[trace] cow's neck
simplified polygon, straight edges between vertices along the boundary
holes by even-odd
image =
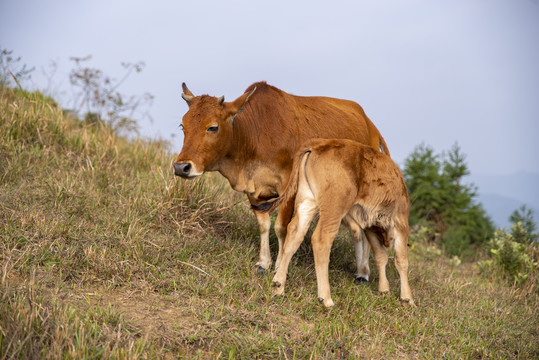
[[[242,192],[250,192],[254,191],[253,184],[249,185],[253,178],[253,170],[254,164],[252,160],[241,159],[236,156],[232,156],[228,155],[221,160],[218,165],[216,170],[220,173],[227,179],[234,190]]]
[[[234,127],[232,141],[232,145],[216,166],[216,170],[220,172],[229,182],[234,190],[248,193],[254,191],[254,184],[252,184],[254,176],[254,169],[256,169],[257,157],[257,150],[252,141],[252,136],[245,128],[258,126],[254,123],[248,125],[239,123],[246,120],[240,118],[236,118],[234,123]]]
[[[282,177],[283,175],[279,165],[274,162],[278,161],[275,155],[275,145],[271,144],[272,139],[265,136],[256,136],[264,131],[258,118],[254,116],[244,116],[235,119],[232,144],[226,155],[220,160],[215,169],[221,173],[229,182],[234,190],[246,193],[252,199],[266,199],[277,195],[281,189]],[[278,129],[272,129],[271,133],[283,134],[283,132]],[[280,126],[276,121],[272,126]]]
[[[247,194],[252,201],[263,201],[278,195],[280,191],[282,182],[281,175],[275,168],[272,163],[257,160],[256,157],[251,159],[240,159],[232,157],[226,157],[219,163],[218,171],[227,179],[234,190]]]

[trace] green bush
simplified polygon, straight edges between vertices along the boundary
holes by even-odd
[[[512,226],[512,234],[500,228],[494,235],[494,237],[488,244],[490,259],[479,262],[480,269],[485,273],[492,273],[504,278],[519,287],[524,287],[537,288],[539,265],[538,261],[539,249],[536,242],[530,244],[526,244],[516,241],[514,234],[524,234],[526,231],[520,222]]]

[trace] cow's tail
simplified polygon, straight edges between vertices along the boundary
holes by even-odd
[[[282,194],[278,197],[257,205],[252,205],[251,208],[258,211],[265,212],[271,212],[278,207],[284,203],[287,202],[295,196],[297,192],[300,172],[306,162],[308,157],[312,150],[308,148],[301,151],[298,156],[295,157],[293,164],[292,169],[288,183]],[[302,160],[305,156],[305,161]]]
[[[389,156],[391,156],[387,145],[379,130],[374,124],[367,116],[364,112],[362,113],[366,120],[369,138],[369,143],[372,148],[377,149],[381,152]]]
[[[389,156],[390,156],[390,154],[389,150],[385,141],[381,135],[379,135],[379,148],[380,152],[381,152]]]

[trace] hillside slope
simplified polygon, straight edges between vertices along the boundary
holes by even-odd
[[[345,235],[340,236],[331,253],[330,278],[335,308],[327,312],[316,300],[316,285],[312,254],[307,240],[293,259],[286,296],[273,298],[270,289],[271,275],[259,276],[253,269],[258,249],[257,227],[243,196],[232,192],[219,176],[211,173],[196,181],[176,180],[171,173],[171,157],[160,142],[128,141],[118,137],[105,126],[88,124],[64,114],[53,101],[38,94],[0,88],[0,359],[79,358],[253,358],[538,358],[538,302],[535,294],[520,294],[509,286],[480,277],[474,265],[447,259],[436,248],[425,245],[419,234],[414,234],[410,257],[410,283],[418,307],[402,308],[398,300],[398,276],[391,263],[388,274],[393,293],[389,296],[378,295],[376,270],[371,285],[357,288],[352,281],[354,255]]]

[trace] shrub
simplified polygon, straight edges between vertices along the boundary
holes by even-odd
[[[147,118],[151,120],[148,110],[153,100],[153,96],[148,93],[129,96],[118,91],[119,88],[133,72],[140,73],[146,65],[142,62],[134,63],[121,63],[126,72],[121,80],[117,80],[107,75],[102,70],[84,65],[90,60],[91,56],[86,57],[72,57],[71,59],[76,65],[69,75],[69,79],[76,95],[74,99],[75,110],[81,118],[84,118],[87,123],[94,124],[102,122],[119,134],[126,135],[137,133],[138,128],[137,119]]]
[[[495,274],[497,276],[506,279],[514,285],[518,287],[524,288],[530,291],[535,288],[537,292],[537,286],[539,267],[539,248],[536,242],[529,244],[522,243],[515,240],[514,234],[521,234],[526,232],[520,222],[512,226],[512,234],[500,228],[494,235],[494,237],[488,244],[490,259],[479,262],[479,265],[482,272]]]

